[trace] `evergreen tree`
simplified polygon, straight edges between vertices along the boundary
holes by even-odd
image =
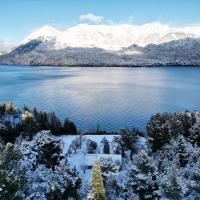
[[[192,181],[194,181],[194,183],[195,183],[193,187],[195,191],[197,196],[195,200],[196,200],[200,199],[200,162],[199,161],[196,163],[199,163],[195,166],[197,166],[195,170],[195,171],[192,172]]]
[[[128,183],[127,187],[129,191],[132,191],[132,193],[138,194],[139,199],[142,200],[146,200],[159,199],[160,197],[158,193],[158,189],[159,189],[157,181],[156,173],[156,169],[153,165],[146,152],[142,151],[138,157],[138,155],[134,157],[134,161],[128,171]]]
[[[90,153],[96,153],[97,145],[97,143],[96,142],[89,139],[88,139],[86,143],[87,147],[87,152]]]
[[[183,197],[182,190],[177,178],[176,169],[175,167],[172,167],[170,176],[169,177],[168,181],[165,182],[163,186],[163,190],[166,197],[171,200],[181,200]]]
[[[60,154],[62,153],[61,145],[61,141],[57,138],[50,133],[52,132],[46,131],[42,131],[41,134],[37,134],[34,138],[34,140],[33,140],[37,149],[38,153],[37,160],[38,158],[38,163],[43,164],[48,168],[52,168],[54,170],[57,165],[58,167],[59,163],[59,161],[64,157]]]
[[[155,152],[158,150],[162,149],[162,147],[170,141],[171,137],[169,130],[169,125],[165,122],[171,117],[167,114],[169,113],[166,113],[162,115],[161,114],[157,114],[151,117],[150,121],[147,125],[147,132],[150,144],[152,145],[152,149],[154,153]]]
[[[184,136],[187,138],[189,135],[189,130],[192,126],[194,123],[194,116],[193,116],[188,112],[186,111],[185,113],[181,114],[180,115],[180,119],[183,125],[184,132]]]
[[[104,187],[103,180],[101,173],[101,169],[99,164],[100,163],[96,162],[93,167],[92,172],[92,176],[90,192],[88,196],[88,199],[91,200],[105,200],[105,191]]]
[[[66,118],[64,121],[63,128],[63,134],[73,134],[71,135],[77,134],[77,129],[74,123],[70,121]]]
[[[3,104],[0,104],[0,115],[2,118],[5,113],[5,110],[6,106],[4,102]]]
[[[178,141],[177,148],[177,154],[179,161],[181,167],[186,167],[184,166],[188,163],[189,159],[189,154],[187,150],[187,143],[186,145],[185,141],[183,137],[180,137]]]
[[[63,199],[70,199],[71,196],[73,200],[73,198],[76,199],[80,199],[78,198],[79,196],[78,191],[80,188],[82,183],[82,179],[79,177],[78,172],[75,167],[69,170],[68,171],[68,176],[72,177],[69,179],[68,177],[68,183],[63,194]]]
[[[19,130],[20,132],[24,132],[24,135],[30,137],[28,138],[32,139],[34,134],[39,130],[39,125],[33,116],[31,112],[27,111],[25,111],[22,122],[18,125]]]
[[[52,114],[51,112],[49,116],[50,120],[50,129],[52,133],[52,134],[57,135],[61,134],[61,130],[62,126],[61,122],[55,114],[54,111]]]
[[[121,169],[121,165],[120,161],[116,160],[118,161],[113,161],[113,159],[111,158],[100,158],[99,165],[100,163],[101,171],[103,178],[106,176],[108,176],[110,174],[114,173],[118,173],[120,170]]]
[[[54,199],[59,200],[63,200],[63,195],[60,189],[56,187],[57,188],[51,188],[50,191],[48,191],[45,195],[47,200],[56,200]]]
[[[179,135],[184,135],[184,129],[183,125],[181,121],[177,119],[172,119],[174,118],[170,119],[170,130],[169,130],[172,136],[176,136],[175,137]]]
[[[189,131],[190,132],[189,135],[189,139],[192,144],[198,144],[196,145],[200,146],[200,124],[196,124],[190,128]]]
[[[110,146],[108,141],[104,136],[102,143],[103,141],[103,153],[106,154],[110,154]]]
[[[30,109],[25,103],[23,109],[25,113],[27,111],[30,112]]]
[[[130,131],[127,129],[123,129],[120,131],[121,139],[122,155],[123,157],[124,155],[124,151],[126,150],[130,150],[130,158],[132,161],[132,157],[135,152],[136,154],[137,149],[136,146],[137,140],[140,135],[141,135],[143,134],[136,129],[132,129],[134,130]]]
[[[20,195],[20,193],[22,190],[25,178],[24,177],[23,171],[20,166],[18,162],[20,158],[20,156],[19,152],[16,151],[11,143],[8,143],[5,148],[6,149],[1,149],[1,153],[0,155],[1,159],[0,166],[0,199],[5,200],[20,200],[22,199]]]
[[[138,130],[129,131],[128,129],[122,129],[120,132],[122,143],[125,149],[129,149],[130,150],[135,151],[135,145],[137,138],[138,134],[139,134]]]
[[[50,130],[50,126],[48,118],[48,114],[45,112],[39,112],[37,117],[36,120],[39,125],[39,130]]]

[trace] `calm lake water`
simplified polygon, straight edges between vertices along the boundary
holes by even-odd
[[[135,127],[145,130],[145,126],[151,115],[160,112],[166,112],[183,111],[187,109],[192,110],[200,110],[200,68],[190,67],[173,67],[151,68],[106,68],[54,67],[35,67],[13,66],[0,66],[0,102],[10,101],[15,103],[19,107],[25,103],[31,106],[35,106],[44,111],[54,111],[62,119],[66,117],[75,122],[77,126],[83,130],[87,130],[91,128],[96,128],[98,123],[100,128],[110,131],[116,131],[124,127],[130,128]]]

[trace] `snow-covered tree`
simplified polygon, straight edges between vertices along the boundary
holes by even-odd
[[[177,144],[177,154],[179,162],[181,167],[186,167],[184,166],[188,163],[189,159],[189,153],[187,148],[188,148],[187,144],[184,138],[183,137],[179,137]]]
[[[197,160],[192,160],[192,166],[186,170],[187,174],[189,174],[188,180],[190,178],[191,180],[191,184],[192,182],[191,189],[192,187],[191,193],[195,193],[195,197],[197,198],[194,198],[195,200],[200,198],[200,163],[199,156],[200,156],[199,154]],[[200,154],[200,152],[197,153]]]
[[[79,135],[79,137],[76,137],[71,143],[68,150],[68,154],[74,153],[78,152],[76,151],[81,148],[82,143],[82,139]]]
[[[161,114],[157,114],[151,117],[151,118],[148,124],[147,125],[147,132],[150,144],[152,145],[152,150],[155,152],[160,149],[166,144],[170,141],[171,137],[169,130],[169,126],[168,121],[171,116],[167,113],[166,113],[162,115]]]
[[[157,174],[156,169],[153,163],[153,160],[149,158],[145,151],[143,151],[138,155],[134,156],[133,160],[133,164],[132,162],[129,169],[128,168],[128,173],[127,175],[128,179],[127,184],[127,188],[134,193],[138,195],[139,200],[144,200],[159,199],[159,195],[158,191],[159,187],[158,186],[156,172]]]
[[[88,139],[86,143],[87,147],[87,152],[90,153],[96,153],[97,145],[97,143],[96,142],[89,139]]]
[[[110,148],[109,141],[104,137],[102,141],[103,145],[103,153],[106,154],[110,154]]]
[[[182,189],[180,184],[181,184],[178,179],[177,177],[176,168],[173,166],[171,170],[171,172],[167,180],[166,179],[162,186],[163,191],[166,197],[171,200],[181,200],[183,197]]]
[[[102,176],[106,176],[110,174],[117,173],[120,171],[121,167],[120,161],[113,161],[113,159],[111,158],[100,158],[99,164],[100,164],[102,174],[104,175]]]
[[[197,124],[197,123],[193,125],[189,130],[190,133],[189,136],[190,141],[194,144],[198,144],[196,145],[200,146],[200,124]]]
[[[134,129],[131,131],[130,131],[127,129],[122,129],[120,132],[122,144],[124,148],[125,149],[126,149],[130,150],[134,152],[136,150],[135,148],[135,144],[139,134],[139,131]]]
[[[112,144],[112,150],[114,154],[122,154],[122,141],[120,136],[118,137],[114,136],[116,137],[113,137]]]
[[[26,174],[27,186],[25,195],[27,199],[44,199],[44,200],[53,198],[57,195],[61,196],[61,199],[68,199],[71,197],[78,198],[79,194],[79,190],[81,186],[81,180],[75,168],[71,168],[65,157],[63,156],[61,148],[61,140],[54,136],[48,131],[41,131],[35,135],[31,141],[27,140],[19,140],[15,146],[19,149],[22,156],[20,160],[20,164],[25,170]]]
[[[92,170],[92,178],[90,187],[90,191],[88,195],[88,199],[91,200],[105,200],[105,192],[103,180],[101,173],[101,169],[99,164],[100,163],[96,162],[93,167]]]
[[[17,150],[15,150],[13,145],[9,143],[7,143],[6,147],[2,149],[1,148],[0,158],[1,156],[0,165],[0,199],[5,200],[18,200],[22,199],[22,195],[23,189],[25,182],[25,177],[23,171],[23,170],[19,164],[20,154]]]

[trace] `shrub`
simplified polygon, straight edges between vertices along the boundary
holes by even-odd
[[[96,142],[89,139],[87,141],[87,152],[90,153],[96,153],[97,145],[97,143]]]

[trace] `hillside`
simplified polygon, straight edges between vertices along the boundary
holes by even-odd
[[[150,66],[173,65],[200,65],[199,54],[200,56],[200,43],[199,41],[200,33],[199,29],[191,27],[189,28],[175,28],[157,23],[149,23],[151,24],[137,25],[120,24],[118,25],[93,25],[81,24],[69,28],[63,31],[57,29],[51,26],[45,26],[33,32],[24,39],[16,48],[5,54],[0,56],[0,64],[15,65],[41,65],[64,66]]]
[[[174,65],[200,65],[200,39],[196,38],[183,38],[185,39],[176,40],[156,45],[157,44],[150,44],[144,47],[136,45],[132,45],[126,48],[123,48],[119,50],[107,50],[100,48],[78,48],[70,47],[62,49],[52,49],[52,41],[44,40],[32,40],[26,43],[21,45],[9,53],[4,55],[0,56],[0,64],[17,65],[41,65],[64,66],[151,66]]]

